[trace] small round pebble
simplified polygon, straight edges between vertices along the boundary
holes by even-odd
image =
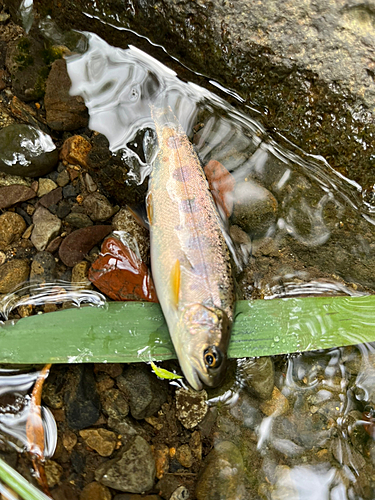
[[[26,224],[22,216],[16,213],[12,212],[4,212],[0,217],[0,249],[5,249],[11,244],[19,239],[20,239],[26,228]]]
[[[0,267],[0,293],[9,293],[20,284],[27,280],[29,276],[30,267],[28,261],[21,259],[14,259],[4,263]]]
[[[97,482],[93,482],[86,485],[83,489],[80,495],[80,500],[111,500],[112,496],[109,489],[105,486]]]

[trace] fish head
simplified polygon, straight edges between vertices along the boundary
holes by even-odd
[[[207,307],[201,304],[192,304],[187,306],[181,311],[181,315],[177,324],[177,328],[176,336],[179,340],[176,347],[178,358],[184,375],[191,386],[196,390],[201,390],[204,384],[211,387],[215,387],[220,384],[225,374],[227,359],[227,352],[230,336],[231,323],[226,313],[222,309],[215,307]]]

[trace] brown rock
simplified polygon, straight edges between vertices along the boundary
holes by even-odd
[[[168,470],[169,466],[169,449],[167,445],[163,444],[158,445],[154,446],[153,445],[152,450],[155,461],[156,469],[156,478],[161,479]]]
[[[71,82],[67,72],[65,60],[56,60],[53,64],[46,83],[46,91],[44,101],[46,112],[46,117],[49,127],[54,130],[65,131],[74,130],[82,127],[86,127],[88,123],[88,113],[82,97],[72,96],[69,93]]]
[[[0,266],[0,293],[9,293],[20,284],[28,279],[30,267],[28,262],[26,260],[18,259],[14,259],[5,263]]]
[[[25,201],[33,198],[36,196],[36,192],[32,189],[24,185],[19,185],[16,184],[8,186],[0,187],[0,209],[7,208],[19,202]]]
[[[71,281],[77,285],[85,289],[92,288],[92,286],[90,282],[87,277],[90,265],[90,263],[86,261],[81,261],[74,266],[72,270],[72,276]]]
[[[52,460],[46,460],[45,465],[45,470],[48,486],[51,488],[59,483],[62,475],[63,473],[63,468],[56,462]]]
[[[80,431],[80,435],[88,446],[96,451],[100,455],[104,457],[110,456],[116,448],[117,441],[117,437],[115,433],[102,428],[97,429],[86,429]]]
[[[204,171],[208,181],[211,192],[217,205],[221,207],[224,211],[226,216],[229,217],[233,210],[233,193],[235,182],[234,178],[224,166],[219,162],[215,160],[210,160],[204,168]]]
[[[43,207],[47,208],[58,203],[62,198],[62,189],[63,188],[59,187],[55,189],[54,189],[40,198],[39,202]]]
[[[184,467],[189,468],[193,465],[194,459],[191,451],[189,445],[185,444],[182,444],[176,451],[176,458],[180,464]]]
[[[39,206],[33,215],[34,228],[31,236],[31,240],[36,249],[39,251],[45,250],[50,241],[57,236],[60,230],[61,226],[61,220],[56,216],[52,214],[47,208]]]
[[[0,216],[0,249],[4,249],[10,245],[10,244],[19,239],[24,232],[26,228],[26,224],[22,216],[16,213],[10,212],[6,212]]]
[[[83,489],[80,496],[80,500],[111,500],[112,496],[109,489],[105,486],[104,486],[97,482],[93,482],[86,485]]]
[[[60,152],[60,159],[65,161],[70,164],[75,165],[79,165],[87,168],[86,158],[88,154],[91,149],[90,143],[83,137],[79,135],[74,135],[76,136],[69,137],[64,143]],[[79,172],[76,174],[79,175]]]
[[[279,390],[275,385],[271,397],[269,400],[263,402],[260,406],[261,411],[268,416],[278,416],[284,414],[288,411],[289,407],[289,403],[287,399]]]
[[[74,231],[65,238],[61,244],[59,250],[59,255],[64,264],[70,267],[72,267],[83,259],[84,256],[98,243],[111,232],[111,226],[107,225],[97,225],[79,229]]]
[[[37,195],[40,198],[46,195],[52,191],[57,188],[57,187],[56,183],[52,180],[48,178],[43,178],[43,177],[39,179]]]

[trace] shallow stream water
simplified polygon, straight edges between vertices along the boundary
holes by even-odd
[[[234,211],[228,222],[221,210],[231,241],[240,293],[244,299],[257,300],[312,295],[341,295],[356,296],[373,293],[375,286],[374,254],[375,250],[374,207],[363,198],[361,186],[334,171],[323,158],[296,152],[275,141],[256,119],[257,110],[246,107],[239,97],[209,79],[205,88],[180,79],[177,73],[134,46],[124,49],[113,48],[95,34],[83,34],[78,47],[80,52],[67,58],[68,73],[72,81],[71,94],[83,96],[90,115],[90,128],[106,136],[114,153],[130,168],[126,182],[129,186],[142,184],[149,174],[157,151],[155,132],[150,110],[154,106],[170,107],[193,143],[203,166],[212,160],[219,161],[233,176],[237,186],[226,202],[234,204]],[[375,429],[375,352],[372,343],[266,358],[233,360],[222,388],[207,390],[208,414],[197,427],[205,444],[206,461],[192,465],[193,483],[187,466],[178,472],[182,478],[186,474],[190,498],[207,499],[294,499],[313,500],[370,499],[375,497]],[[4,368],[0,375],[0,432],[3,440],[19,451],[28,448],[25,425],[30,389],[35,382],[37,370]],[[56,425],[47,404],[43,411],[46,432],[46,456],[53,456],[57,437]],[[65,287],[68,300],[102,306],[103,297],[95,292],[70,290]],[[37,288],[26,290],[36,305],[42,305],[47,300],[59,302],[51,288],[50,294]],[[13,309],[23,304],[21,298],[2,297],[1,312],[6,320]],[[235,107],[227,103],[225,95],[239,102]],[[325,330],[315,326],[320,336]]]

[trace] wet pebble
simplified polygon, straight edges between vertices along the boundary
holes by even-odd
[[[35,212],[33,216],[33,221],[34,227],[33,231],[31,235],[31,240],[33,244],[38,251],[44,251],[50,241],[57,236],[61,228],[61,221],[56,215],[51,214],[49,210],[43,207],[38,207]]]
[[[107,486],[121,491],[133,493],[142,493],[151,489],[154,483],[156,470],[155,464],[150,445],[140,436],[135,436],[130,446],[119,451],[118,456],[115,458],[106,462],[96,470],[95,477],[97,481]]]
[[[75,433],[69,430],[66,430],[63,435],[62,438],[62,443],[65,449],[69,452],[74,448],[77,443],[77,437]]]
[[[37,195],[40,198],[49,193],[53,190],[57,188],[57,187],[56,183],[52,180],[48,178],[41,178],[39,179]]]
[[[73,227],[78,228],[82,228],[86,227],[91,226],[93,225],[93,221],[91,220],[89,216],[83,213],[73,212],[71,212],[66,216],[65,221],[70,225]]]
[[[188,489],[184,486],[180,486],[174,491],[169,500],[188,500],[190,499],[190,495]]]
[[[110,490],[106,487],[97,482],[91,482],[84,487],[80,495],[80,500],[111,500],[112,496]]]
[[[149,259],[149,254],[150,242],[149,231],[138,223],[135,218],[129,210],[125,208],[121,208],[117,214],[113,218],[112,223],[114,231],[123,231],[129,235],[135,241],[139,251],[142,261],[147,263]]]
[[[56,182],[58,186],[63,187],[67,185],[70,181],[70,178],[68,173],[66,169],[65,169],[60,172],[59,172],[57,177]]]
[[[158,444],[153,446],[152,445],[152,450],[155,461],[156,471],[156,478],[160,480],[169,469],[169,459],[170,451],[167,445],[163,444]]]
[[[48,208],[59,203],[62,198],[62,189],[63,188],[59,187],[57,188],[52,190],[47,193],[40,198],[39,202],[43,207]]]
[[[82,288],[87,290],[88,289],[92,288],[91,282],[87,278],[90,265],[88,261],[82,261],[78,263],[73,267],[72,272],[71,282]]]
[[[98,419],[100,415],[100,402],[98,393],[97,393],[95,380],[91,365],[77,365],[72,367],[66,378],[64,399],[66,419],[69,427],[74,430],[80,430],[92,426]]]
[[[90,194],[84,199],[82,204],[86,211],[86,213],[94,222],[100,221],[104,221],[110,218],[114,213],[114,209],[106,197],[98,192],[95,192]]]
[[[87,169],[87,161],[86,163],[87,156],[91,149],[90,143],[83,137],[79,135],[75,135],[66,139],[60,151],[59,155],[60,159],[70,164],[75,165],[79,165]]]
[[[51,488],[55,486],[60,482],[63,472],[63,468],[56,462],[52,460],[46,460],[44,465],[48,486]]]
[[[99,257],[94,261],[90,269],[88,277],[95,286],[113,300],[123,301],[130,300],[140,300],[157,302],[156,294],[149,270],[145,264],[139,259],[137,255],[118,239],[113,237],[109,237],[103,243]]]
[[[28,279],[29,275],[30,268],[29,264],[27,260],[19,259],[13,259],[7,262],[6,262],[0,266],[0,293],[4,293],[3,294],[11,292],[15,287]]]
[[[58,159],[58,152],[50,136],[32,126],[23,124],[12,124],[0,130],[0,170],[7,173],[24,177],[37,177],[45,175],[53,170],[57,163]]]
[[[17,203],[31,199],[36,197],[36,191],[33,189],[25,185],[20,185],[14,184],[9,186],[0,187],[0,209],[11,207]]]
[[[238,361],[238,372],[246,387],[248,387],[255,395],[264,400],[270,398],[274,387],[274,380],[275,378],[274,365],[271,357],[262,357],[260,358],[249,358]]]
[[[129,411],[129,406],[127,400],[124,395],[120,390],[114,388],[110,388],[109,390],[104,391],[101,395],[102,408],[105,414],[113,418],[121,420],[128,415]]]
[[[147,366],[141,365],[131,365],[116,379],[119,389],[128,396],[131,415],[136,419],[143,419],[152,415],[158,411],[167,398],[167,393],[163,382],[157,379],[149,370]]]
[[[230,441],[224,441],[217,444],[204,461],[203,468],[197,483],[196,490],[196,496],[197,500],[237,500],[244,499],[243,475],[244,469],[242,455],[238,448]]]
[[[42,283],[53,283],[56,279],[56,263],[55,259],[52,254],[46,251],[41,251],[36,254],[33,258],[31,266],[30,277],[30,281],[41,284]]]
[[[176,458],[180,464],[184,467],[189,468],[193,465],[194,461],[194,459],[191,451],[189,445],[185,444],[184,444],[180,446],[179,446],[176,451]]]
[[[78,96],[70,96],[69,91],[71,84],[70,79],[67,72],[65,60],[60,59],[55,61],[52,66],[46,82],[46,90],[44,99],[44,103],[46,111],[46,117],[49,127],[54,130],[65,131],[74,130],[82,127],[86,127],[88,123],[88,114],[87,109],[82,98]]]
[[[63,197],[66,199],[71,199],[76,198],[79,192],[79,187],[71,184],[68,184],[62,188],[63,190]]]
[[[245,231],[255,236],[265,235],[267,231],[272,225],[275,222],[278,208],[278,203],[272,193],[256,182],[250,180],[236,185],[233,195],[235,200],[232,218],[232,224],[236,224]]]
[[[89,429],[81,430],[79,433],[85,442],[87,446],[95,450],[100,456],[107,457],[111,455],[115,449],[117,444],[117,436],[114,432],[101,428],[96,429]]]
[[[66,237],[60,246],[59,251],[59,257],[66,266],[72,267],[83,259],[84,256],[100,241],[111,232],[111,226],[98,225],[94,226],[82,228],[72,232]]]
[[[289,408],[289,404],[287,398],[274,386],[272,393],[271,398],[263,402],[260,406],[261,411],[268,416],[274,415],[272,416],[278,416],[283,414],[287,412]]]
[[[56,208],[53,212],[60,218],[63,219],[68,216],[71,210],[72,206],[72,201],[67,199],[62,199],[58,204]],[[52,207],[50,207],[51,212],[52,211]]]
[[[175,396],[176,400],[176,416],[185,428],[190,429],[195,427],[203,420],[206,415],[208,410],[207,399],[207,392],[204,390],[198,392],[191,389],[180,388],[176,392]]]
[[[4,250],[10,245],[20,239],[26,228],[26,223],[22,216],[16,213],[12,212],[4,212],[0,217],[0,249]]]

